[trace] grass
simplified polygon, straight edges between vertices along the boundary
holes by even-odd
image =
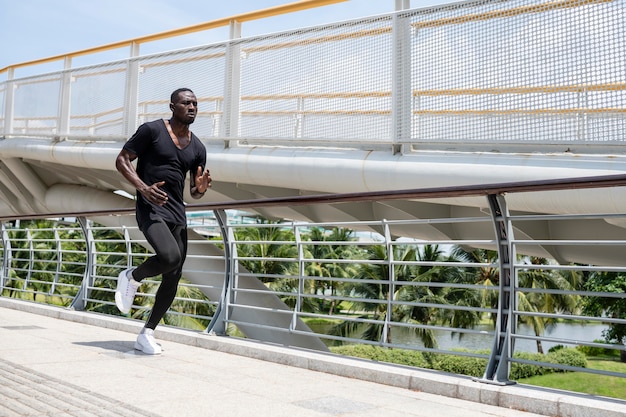
[[[608,376],[583,372],[568,372],[564,373],[557,373],[531,377],[519,380],[517,382],[530,385],[569,391],[613,398],[626,399],[626,378]],[[618,359],[587,357],[588,368],[592,369],[616,372],[626,374],[626,363],[620,362]]]
[[[612,398],[626,399],[626,377],[614,377],[584,372],[557,372],[544,375],[521,379],[516,382],[523,384],[537,386]],[[620,373],[626,375],[626,363],[620,362],[618,354],[614,352],[612,355],[596,356],[587,356],[587,368]],[[333,324],[329,319],[304,319],[307,324],[321,333],[325,333],[325,329]],[[393,363],[407,363],[393,361]]]

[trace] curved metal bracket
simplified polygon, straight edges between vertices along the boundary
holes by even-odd
[[[8,235],[6,224],[4,221],[0,222],[1,230],[2,247],[3,251],[2,264],[2,270],[0,273],[0,295],[7,284],[10,277],[10,268],[12,256],[11,242]]]
[[[205,332],[211,334],[226,335],[226,316],[228,301],[230,284],[232,273],[232,255],[230,234],[227,225],[227,215],[225,210],[214,210],[214,215],[217,220],[224,245],[225,268],[224,277],[224,283],[220,299],[215,312]]]
[[[76,218],[82,230],[86,245],[86,261],[85,270],[80,288],[69,307],[71,309],[82,311],[86,308],[87,300],[90,296],[91,288],[93,288],[93,277],[92,270],[96,262],[94,258],[94,249],[92,245],[94,241],[92,232],[88,224],[88,220],[84,217],[81,216]]]
[[[515,287],[516,283],[513,266],[516,256],[512,243],[513,233],[504,196],[500,194],[488,194],[488,198],[495,232],[499,264],[499,299],[494,343],[485,373],[478,381],[500,385],[516,384],[509,380],[510,370],[510,360],[513,350],[512,332],[515,328],[515,318],[514,314],[516,303]]]

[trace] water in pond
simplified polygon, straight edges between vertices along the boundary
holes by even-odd
[[[473,330],[481,330],[485,333],[465,333],[460,339],[458,334],[451,335],[450,332],[437,330],[435,333],[439,349],[447,350],[457,348],[465,348],[471,350],[491,349],[494,343],[493,328],[487,325],[478,326]],[[603,324],[560,323],[544,332],[543,336],[547,337],[589,342],[603,338],[601,333],[608,327]],[[422,343],[416,336],[406,329],[394,329],[392,335],[394,343],[404,344],[423,347]],[[515,346],[515,351],[537,352],[537,345],[535,340],[516,339]],[[534,335],[532,328],[525,325],[518,325],[518,334]],[[560,343],[542,341],[543,351],[547,352],[550,348]],[[573,346],[562,343],[566,347]]]
[[[448,331],[434,330],[439,349],[446,350],[457,348],[463,348],[471,350],[491,350],[494,342],[493,327],[489,325],[476,326],[473,330],[481,333],[464,333],[460,339],[458,334],[452,334]],[[580,342],[590,342],[603,339],[602,332],[608,327],[604,324],[594,323],[590,324],[572,323],[560,323],[544,332],[544,337],[557,338]],[[392,343],[411,346],[423,347],[421,340],[413,333],[405,328],[392,328]],[[537,345],[535,340],[516,339],[515,352],[537,352]],[[311,328],[318,333],[324,334],[329,331],[330,325],[312,324]],[[524,325],[518,325],[518,334],[533,335],[533,331],[531,327]],[[547,353],[550,348],[558,344],[562,344],[567,347],[574,347],[565,343],[558,343],[542,341],[543,350]],[[358,339],[358,334],[350,336]],[[332,340],[327,342],[332,345]]]

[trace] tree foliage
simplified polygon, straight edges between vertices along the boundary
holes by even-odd
[[[613,297],[605,296],[600,296],[589,297],[584,305],[583,310],[585,314],[598,317],[603,316],[621,319],[626,319],[626,277],[623,273],[609,272],[595,272],[591,274],[585,284],[585,290],[601,293],[613,293],[620,296]],[[626,344],[626,324],[616,323],[609,323],[608,329],[604,331],[603,335],[608,343],[613,343]]]

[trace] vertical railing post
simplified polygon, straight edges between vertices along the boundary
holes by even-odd
[[[585,142],[586,138],[586,133],[589,114],[583,109],[589,109],[589,89],[586,87],[581,90],[577,93],[578,103],[577,105],[580,110],[577,115],[577,139],[581,142]]]
[[[294,222],[293,226],[298,256],[298,280],[299,280],[297,296],[290,326],[290,331],[296,330],[298,319],[298,315],[302,308],[302,302],[305,290],[305,283],[304,279],[306,270],[304,251],[304,246],[302,241],[299,227]]]
[[[305,116],[304,115],[305,105],[305,101],[304,97],[297,97],[297,108],[296,113],[294,116],[294,139],[299,139],[303,138]]]
[[[138,106],[139,60],[135,58],[140,54],[140,45],[134,41],[131,45],[131,56],[128,61],[126,72],[125,99],[123,129],[123,133],[126,137],[130,137],[135,131],[139,124]]]
[[[236,40],[241,37],[241,23],[233,20],[230,25],[230,40],[226,49],[225,78],[224,104],[222,122],[220,134],[224,139],[225,147],[229,147],[231,139],[238,137],[239,133],[239,120],[241,64],[240,48],[239,44]]]
[[[488,199],[495,231],[499,264],[499,293],[494,345],[483,377],[477,381],[492,383],[500,385],[514,384],[515,382],[509,380],[510,370],[510,361],[514,348],[511,336],[515,329],[516,319],[514,312],[516,307],[516,284],[514,264],[515,260],[515,250],[512,243],[513,231],[504,196],[500,194],[489,194]]]
[[[410,36],[411,32],[410,19],[398,12],[393,15],[392,30],[393,39],[392,66],[392,97],[391,136],[392,150],[394,154],[402,153],[403,145],[411,138],[411,126],[412,110],[411,101],[412,97],[411,76],[411,47]]]
[[[49,293],[51,295],[55,293],[56,287],[62,272],[63,258],[62,244],[57,224],[53,230],[56,251],[56,257],[57,263],[56,261],[55,275],[50,288]]]
[[[410,8],[410,0],[395,0],[395,9],[396,11],[405,10]]]
[[[385,243],[387,254],[387,264],[389,273],[388,282],[387,308],[383,328],[381,334],[381,338],[380,342],[382,345],[388,342],[389,335],[393,310],[393,305],[395,289],[395,279],[394,248],[388,223],[384,218],[382,221],[384,232]]]
[[[71,127],[71,86],[72,78],[71,65],[72,59],[68,55],[64,59],[64,69],[61,81],[58,115],[57,130],[57,135],[61,138],[67,137],[69,135]]]
[[[16,87],[13,80],[14,76],[14,69],[9,67],[8,72],[8,77],[5,86],[5,92],[4,115],[4,127],[3,131],[5,135],[9,135],[13,133],[14,127],[14,107],[15,89]]]
[[[86,246],[86,261],[84,273],[80,289],[74,298],[70,306],[71,309],[82,311],[86,308],[88,298],[90,297],[91,289],[94,285],[94,281],[95,267],[97,263],[96,257],[95,242],[91,228],[89,227],[88,220],[84,217],[78,217],[77,220],[83,232]]]
[[[27,227],[26,232],[26,236],[28,251],[28,270],[27,270],[22,289],[22,291],[26,291],[29,283],[32,277],[34,266],[34,260],[35,252],[32,234],[31,229]]]
[[[224,282],[220,299],[214,314],[205,332],[211,334],[226,335],[226,326],[227,316],[230,300],[230,286],[232,281],[234,268],[233,243],[234,237],[232,233],[232,229],[228,227],[228,219],[225,210],[213,210],[214,214],[218,224],[224,246],[225,269],[224,276]]]
[[[11,244],[6,226],[6,222],[2,221],[4,222],[0,222],[2,237],[1,235],[3,255],[2,260],[2,270],[0,273],[0,296],[6,285],[8,279],[10,275],[10,267],[11,259],[12,255]]]
[[[132,246],[133,242],[128,227],[124,225],[122,228],[124,238],[125,246],[126,258],[127,260],[126,269],[129,269],[133,267],[133,255],[134,255]]]

